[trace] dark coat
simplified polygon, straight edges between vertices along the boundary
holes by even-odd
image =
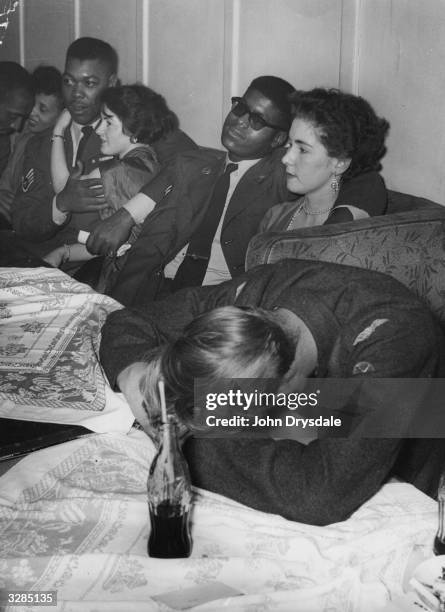
[[[174,163],[157,177],[142,191],[158,204],[145,221],[139,238],[129,252],[127,261],[111,295],[125,305],[139,305],[156,298],[158,287],[163,278],[163,269],[190,240],[191,236],[200,223],[210,203],[215,182],[223,172],[227,154],[221,151],[205,148],[199,148],[178,156]],[[284,152],[280,149],[259,161],[246,172],[239,182],[232,196],[225,215],[221,235],[222,250],[232,277],[236,277],[244,271],[244,260],[249,241],[256,232],[266,210],[287,198],[285,170],[280,160]]]
[[[56,225],[52,219],[52,202],[55,194],[52,186],[50,165],[52,129],[48,129],[32,138],[28,143],[25,151],[22,184],[18,191],[12,206],[12,224],[13,228],[21,239],[34,243],[33,248],[39,254],[46,254],[51,250],[66,243],[72,243],[77,241],[77,234],[80,229],[89,231],[100,219],[98,213],[75,213],[69,216],[66,223],[62,225]],[[89,137],[82,156],[85,163],[85,172],[89,172],[99,159],[101,142],[99,136],[93,131]],[[70,130],[66,130],[66,135],[64,143],[66,159],[71,161],[73,149]]]
[[[376,272],[329,263],[286,259],[276,264],[260,266],[233,280],[214,286],[185,289],[164,300],[149,304],[143,314],[124,309],[111,313],[103,329],[100,358],[111,385],[115,385],[118,374],[133,362],[144,361],[151,348],[177,339],[186,325],[201,313],[226,305],[261,307],[267,310],[286,308],[302,319],[314,338],[318,355],[318,378],[335,379],[358,384],[367,381],[366,393],[346,395],[343,414],[357,420],[359,429],[367,417],[381,428],[380,436],[353,435],[344,438],[322,437],[305,445],[294,439],[248,438],[191,438],[185,448],[194,484],[224,495],[262,511],[280,514],[291,520],[321,525],[344,520],[373,494],[393,475],[401,476],[429,494],[435,493],[445,458],[445,440],[388,438],[393,423],[420,424],[430,422],[430,434],[440,436],[445,429],[444,421],[432,420],[431,405],[417,389],[412,395],[384,394],[376,379],[406,380],[422,389],[420,379],[445,376],[444,339],[427,308],[415,295],[393,278]]]

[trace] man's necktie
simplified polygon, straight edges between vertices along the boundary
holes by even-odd
[[[210,256],[213,240],[224,210],[224,208],[230,184],[230,174],[238,168],[237,164],[229,163],[226,167],[224,174],[220,176],[215,185],[210,203],[202,221],[193,234],[183,261],[179,267],[173,281],[172,289],[175,291],[185,287],[200,286],[205,276]]]
[[[78,161],[85,161],[83,157],[88,140],[94,129],[91,125],[87,125],[82,128],[82,136],[79,142],[76,157],[76,165]]]

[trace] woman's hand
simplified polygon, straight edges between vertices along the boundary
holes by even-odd
[[[52,266],[56,268],[60,267],[64,260],[66,251],[65,247],[59,247],[52,251],[42,258],[46,262]]]
[[[54,126],[53,131],[53,135],[58,135],[63,136],[64,131],[68,127],[71,122],[71,116],[68,110],[64,109],[57,120]]]

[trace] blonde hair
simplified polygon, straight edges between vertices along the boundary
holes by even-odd
[[[176,341],[152,351],[142,389],[149,410],[151,405],[155,411],[159,405],[157,390],[157,383],[160,377],[164,378],[168,403],[175,406],[176,415],[188,425],[192,426],[194,402],[194,383],[196,379],[205,379],[208,388],[224,379],[255,378],[281,378],[289,368],[294,358],[295,348],[294,344],[275,321],[267,310],[227,306],[217,308],[200,315],[191,322]]]

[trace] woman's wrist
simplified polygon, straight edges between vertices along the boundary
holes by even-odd
[[[65,134],[67,126],[63,125],[58,125],[57,122],[53,129],[52,136],[53,140],[55,138],[61,138],[65,141]]]

